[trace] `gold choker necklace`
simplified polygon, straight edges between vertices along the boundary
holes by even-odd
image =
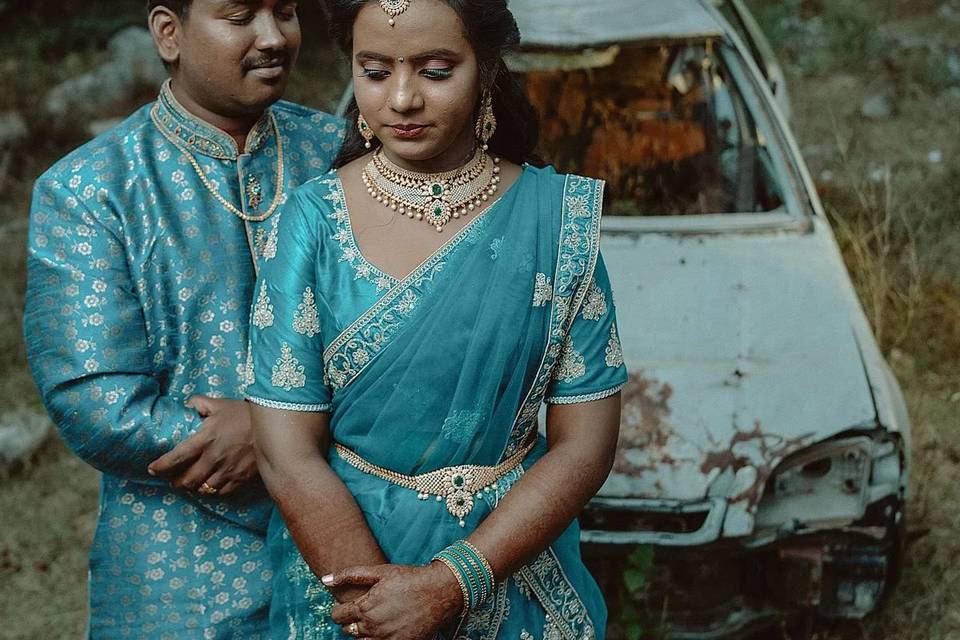
[[[411,219],[424,220],[441,232],[450,219],[457,219],[480,207],[496,193],[500,180],[500,159],[492,156],[482,149],[478,148],[471,159],[462,167],[451,171],[434,174],[418,173],[401,168],[385,157],[381,147],[362,171],[362,179],[370,196],[392,210]]]

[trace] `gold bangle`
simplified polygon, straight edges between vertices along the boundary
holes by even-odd
[[[491,582],[495,584],[496,580],[493,570],[486,556],[472,543],[468,540],[464,539],[460,541],[460,542],[471,549],[482,562],[483,566],[490,578]]]
[[[487,600],[489,593],[486,581],[483,580],[483,574],[481,568],[474,559],[467,554],[460,552],[459,553],[454,549],[448,548],[448,551],[456,555],[458,559],[467,564],[469,568],[473,568],[473,574],[468,572],[467,576],[471,584],[475,586],[478,596],[477,604],[481,604]],[[473,576],[474,573],[477,577],[475,580]],[[477,580],[481,581],[477,585]]]

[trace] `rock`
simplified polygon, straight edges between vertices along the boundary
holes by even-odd
[[[889,182],[891,175],[891,171],[888,165],[878,166],[871,169],[868,175],[871,181],[878,184]]]
[[[893,114],[893,106],[889,97],[881,94],[876,94],[866,99],[861,106],[861,114],[864,118],[872,120],[884,120],[890,118]]]
[[[945,66],[952,80],[956,82],[960,80],[960,53],[955,52],[951,52],[946,55]]]
[[[0,112],[0,148],[7,148],[15,146],[25,138],[28,133],[28,129],[26,121],[20,113],[16,111]]]
[[[47,416],[31,409],[23,408],[17,408],[0,414],[0,476],[4,476],[16,471],[27,463],[33,455],[47,439],[51,432],[51,424]]]
[[[157,53],[155,42],[149,31],[143,28],[132,26],[122,30],[113,36],[108,44],[108,50],[114,63],[119,63],[131,71],[135,80],[147,84],[160,84],[166,79],[168,74]]]
[[[69,116],[74,121],[102,117],[104,113],[117,109],[136,96],[137,92],[146,87],[157,88],[167,78],[167,73],[157,54],[152,37],[147,30],[139,27],[129,27],[117,33],[108,44],[109,61],[94,70],[61,83],[49,91],[42,103],[43,112],[58,122]]]

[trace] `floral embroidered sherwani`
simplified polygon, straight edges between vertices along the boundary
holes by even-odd
[[[82,458],[103,472],[99,520],[90,555],[91,638],[265,639],[271,575],[264,534],[271,507],[265,491],[247,491],[243,497],[207,500],[177,492],[146,474],[147,465],[198,430],[202,419],[183,403],[192,394],[241,399],[246,379],[248,319],[257,267],[275,258],[278,209],[288,190],[328,169],[342,139],[342,125],[331,116],[283,101],[270,108],[252,130],[241,153],[231,137],[188,114],[165,85],[157,101],[60,161],[37,181],[31,213],[24,329],[32,370],[44,402],[65,441]]]

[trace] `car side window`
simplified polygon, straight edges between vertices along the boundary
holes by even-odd
[[[529,71],[520,76],[542,117],[541,154],[562,171],[601,177],[608,181],[608,215],[680,215],[769,212],[781,208],[784,189],[775,173],[766,140],[760,134],[741,88],[725,68],[712,42],[678,43],[667,46],[624,46],[612,64],[598,68],[557,71]]]

